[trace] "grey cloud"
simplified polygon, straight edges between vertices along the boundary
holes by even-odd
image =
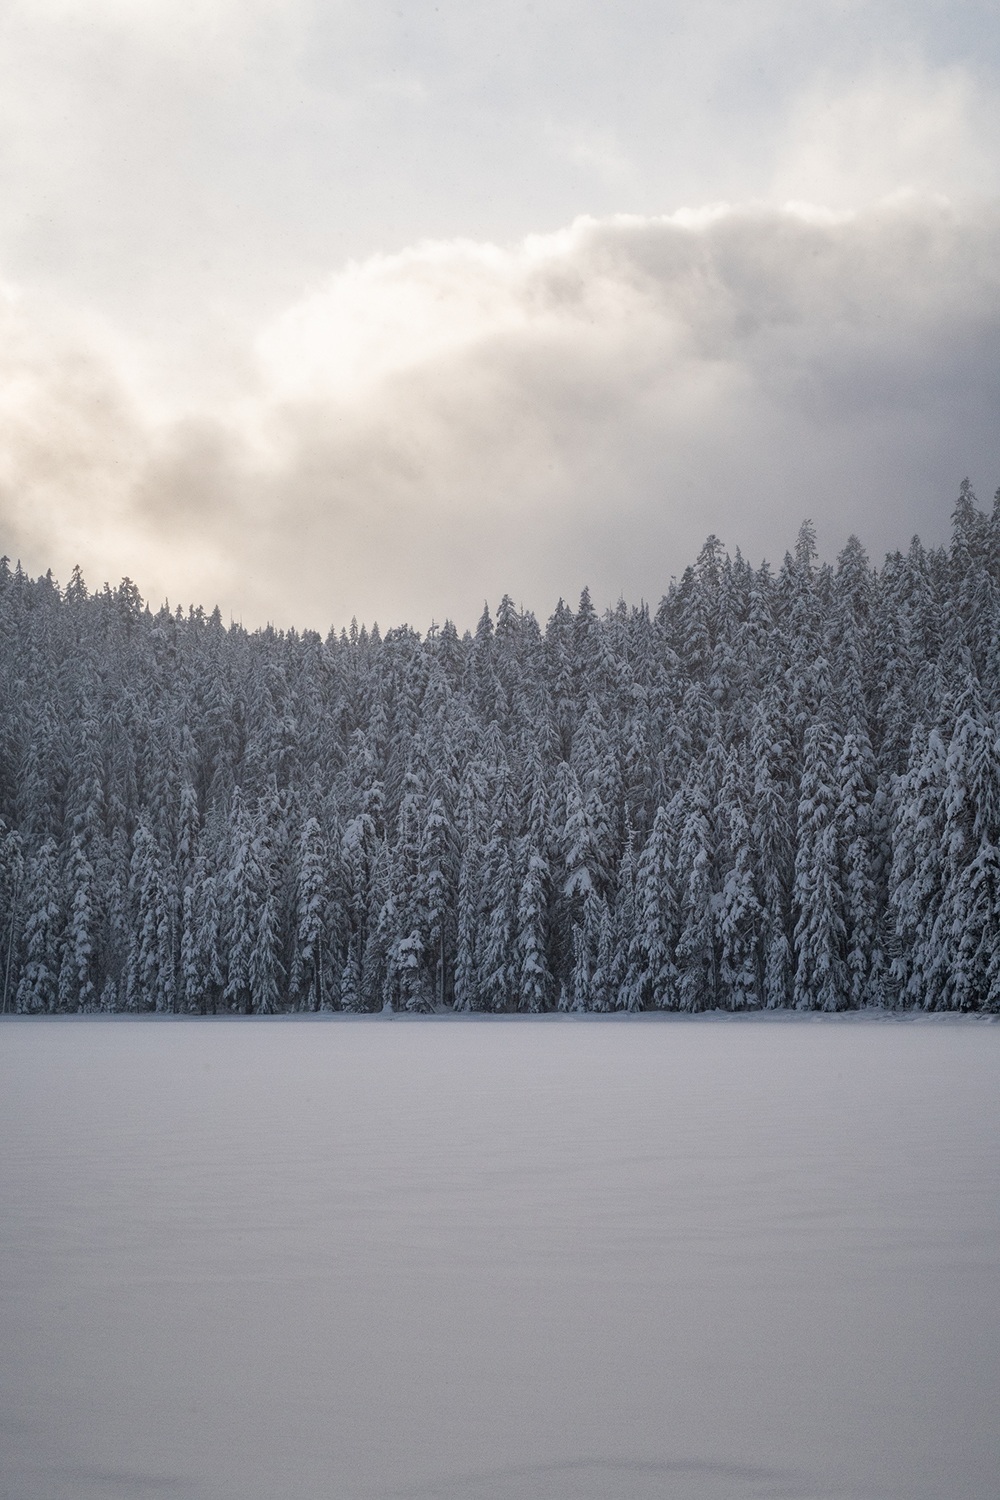
[[[452,0],[436,6],[400,6],[387,0],[208,0],[181,8],[161,0],[16,0],[0,9],[0,259],[11,275],[47,283],[167,342],[177,324],[200,325],[207,303],[261,316],[336,261],[433,237],[463,234],[499,241],[569,220],[577,212],[660,211],[717,197],[799,198],[853,207],[902,185],[926,190],[999,189],[1000,121],[996,104],[1000,39],[994,6],[941,7],[932,0],[820,0],[794,7],[767,0],[624,0],[617,6],[566,0]]]
[[[127,376],[85,323],[72,333],[57,310],[34,297],[21,297],[9,289],[0,298],[0,421],[4,438],[0,450],[0,512],[7,535],[3,544],[9,552],[22,545],[31,559],[59,561],[74,547],[86,552],[105,543],[129,503],[129,485],[145,454],[148,438],[132,399]]]
[[[987,0],[950,10],[933,0],[823,0],[795,8],[761,0],[488,3],[400,7],[385,0],[201,0],[181,13],[165,0],[12,0],[0,13],[0,263],[27,291],[0,302],[0,514],[5,548],[62,574],[79,559],[93,583],[130,572],[151,596],[220,603],[248,620],[468,619],[505,589],[540,610],[589,581],[598,597],[656,595],[712,529],[753,555],[781,553],[805,511],[813,512],[830,553],[856,528],[876,552],[919,531],[941,537],[955,486],[966,470],[986,490],[996,482],[1000,26]],[[729,196],[759,205],[665,219],[645,210]],[[598,216],[559,234],[500,247],[533,227],[568,221],[584,206]],[[781,208],[796,198],[864,211],[833,216]]]
[[[172,424],[125,425],[130,462],[114,483],[119,529],[73,535],[87,572],[106,577],[112,560],[155,595],[222,605],[243,618],[321,627],[358,618],[425,625],[448,614],[465,625],[506,590],[541,613],[588,582],[598,600],[656,598],[712,530],[753,558],[779,559],[808,513],[829,556],[856,530],[876,555],[919,532],[941,540],[958,482],[968,471],[983,490],[1000,481],[1000,379],[995,354],[1000,327],[1000,205],[963,208],[911,196],[850,216],[749,207],[678,219],[596,219],[508,250],[462,242],[427,244],[347,268],[259,333],[256,376],[242,393]],[[35,564],[52,561],[65,572],[76,556],[40,556],[58,532],[45,518],[72,506],[72,465],[58,495],[50,477],[40,487]],[[111,452],[116,434],[99,424],[92,441]],[[107,453],[94,472],[112,472]]]
[[[489,330],[465,349],[397,378],[391,403],[372,399],[360,448],[380,452],[424,438],[422,475],[379,475],[378,495],[396,500],[394,548],[399,551],[401,527],[439,592],[427,605],[469,616],[478,596],[508,589],[543,607],[587,580],[605,600],[619,591],[655,598],[711,528],[754,556],[781,554],[805,512],[814,512],[829,550],[858,528],[876,549],[905,543],[913,528],[941,536],[954,486],[968,467],[989,484],[996,467],[998,392],[993,352],[1000,313],[995,209],[971,219],[940,207],[907,203],[841,222],[812,221],[768,210],[728,213],[693,229],[662,221],[600,224],[581,228],[563,250],[521,273],[520,297],[532,314],[516,332]],[[456,577],[449,563],[456,528],[479,563],[473,581]],[[382,613],[397,596],[419,611],[412,581],[386,577]],[[301,452],[311,452],[315,438],[304,430]]]

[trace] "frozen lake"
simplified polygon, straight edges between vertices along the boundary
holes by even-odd
[[[1000,1483],[1000,1026],[973,1020],[373,1020],[61,1020],[0,1023],[0,1500],[765,1500],[997,1500]]]

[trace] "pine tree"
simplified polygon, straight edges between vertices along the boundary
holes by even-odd
[[[171,917],[163,871],[162,853],[148,825],[142,821],[136,830],[131,866],[131,886],[134,912],[131,949],[126,982],[126,1004],[133,1010],[169,1011],[175,1009],[175,985]]]
[[[874,1000],[873,985],[883,966],[878,947],[880,900],[876,882],[873,795],[876,772],[874,758],[867,735],[859,726],[845,733],[838,764],[837,844],[842,852],[845,936],[845,956],[850,1005],[856,1008]]]
[[[296,899],[296,933],[290,980],[292,993],[302,998],[308,1010],[321,1010],[328,1006],[325,943],[325,924],[327,904],[327,871],[329,856],[318,820],[310,815],[303,824],[298,843],[298,865]]]
[[[631,945],[628,985],[628,1009],[674,1009],[678,1002],[678,977],[674,954],[678,931],[679,917],[675,888],[670,819],[667,808],[662,805],[657,809],[649,836],[639,857],[635,893],[636,929]]]
[[[731,1009],[754,1007],[760,1004],[760,971],[759,952],[762,914],[754,889],[753,849],[736,758],[729,756],[722,791],[720,820],[724,826],[728,866],[717,901],[717,920],[720,1000]]]
[[[751,566],[712,537],[655,609],[619,603],[601,618],[585,590],[575,613],[560,602],[544,630],[508,597],[471,632],[353,627],[328,634],[224,626],[220,611],[149,609],[129,581],[92,595],[77,570],[66,589],[0,562],[0,951],[5,1009],[348,1007],[482,1008],[916,1005],[933,1009],[990,1006],[996,1001],[996,852],[1000,845],[1000,498],[986,516],[963,483],[949,548],[912,543],[875,570],[853,537],[833,568],[818,563],[815,532],[807,522],[778,572]]]
[[[974,1003],[970,997],[983,987],[977,933],[988,933],[993,929],[990,908],[994,847],[1000,833],[1000,751],[995,724],[987,714],[975,679],[969,676],[964,685],[945,762],[943,886],[931,928],[929,945],[931,956],[925,967],[928,1003],[945,1008],[968,1009]]]
[[[841,886],[836,824],[837,802],[836,769],[839,746],[828,724],[821,722],[806,730],[802,779],[797,818],[797,850],[795,864],[795,902],[797,913],[794,938],[796,959],[793,1000],[798,1009],[840,1010],[846,1006],[850,994],[845,959],[844,893]]]
[[[893,849],[889,899],[898,951],[893,964],[893,976],[901,995],[910,1004],[933,1009],[937,993],[930,987],[935,969],[935,954],[931,939],[945,884],[943,804],[946,784],[946,751],[937,729],[926,732],[919,725],[914,729],[907,771],[897,782],[892,833]]]
[[[58,1003],[61,1010],[85,1011],[95,1008],[97,999],[94,933],[96,918],[95,905],[94,870],[85,854],[83,836],[77,832],[72,837],[66,871],[66,900],[67,914],[61,949],[58,989]]]
[[[345,1008],[367,1008],[368,998],[373,997],[378,980],[377,972],[370,976],[366,969],[367,961],[374,956],[370,939],[376,922],[375,912],[384,904],[380,879],[383,848],[376,823],[378,800],[368,797],[363,811],[348,821],[344,829],[341,846],[341,866],[344,891],[346,927],[346,947],[343,959],[343,968],[350,967],[349,1004]]]
[[[57,1009],[59,970],[59,935],[61,924],[58,853],[54,839],[48,837],[27,864],[24,900],[24,960],[17,989],[15,1009],[19,1012],[53,1012]]]
[[[19,831],[6,828],[0,818],[0,964],[3,968],[0,983],[0,1013],[6,1013],[18,984],[17,963],[18,954],[17,950],[21,924],[24,877],[24,862],[23,841]]]
[[[487,797],[483,762],[477,756],[468,764],[459,797],[460,860],[458,890],[455,974],[455,1005],[458,1010],[469,1011],[482,1009],[480,964],[481,920],[485,908],[486,896],[483,876],[485,827],[487,812]]]
[[[681,894],[680,927],[676,950],[678,974],[678,1004],[682,1010],[697,1011],[715,1007],[718,1000],[714,910],[712,883],[712,837],[709,816],[708,792],[696,781],[689,789],[678,854],[678,875]]]
[[[261,890],[264,880],[258,862],[255,821],[240,798],[234,810],[232,837],[232,850],[227,880],[226,903],[229,919],[227,979],[223,997],[231,1007],[248,1013],[252,1010],[254,949],[258,938]]]

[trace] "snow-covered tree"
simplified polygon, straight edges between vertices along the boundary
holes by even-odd
[[[0,561],[0,956],[6,1010],[157,1009],[429,1008],[835,1007],[895,1003],[936,1008],[994,1004],[995,854],[1000,842],[1000,500],[987,514],[963,484],[948,549],[912,542],[875,570],[855,537],[830,568],[808,522],[777,570],[753,566],[712,537],[654,607],[619,602],[602,616],[585,589],[575,610],[560,602],[545,625],[506,596],[471,629],[357,626],[329,632],[226,627],[218,610],[149,610],[130,581],[92,594],[77,569],[66,588]]]

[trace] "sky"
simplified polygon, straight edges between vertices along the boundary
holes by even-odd
[[[831,561],[854,531],[877,561],[918,534],[941,543],[964,476],[987,505],[1000,480],[1000,20],[995,3],[894,0],[534,0],[0,0],[0,550],[65,582],[77,562],[92,588],[130,576],[152,603],[219,605],[228,619],[323,630],[350,622],[470,625],[505,593],[543,617],[588,585],[598,606],[658,599],[712,532],[753,560],[778,563],[807,515]]]

